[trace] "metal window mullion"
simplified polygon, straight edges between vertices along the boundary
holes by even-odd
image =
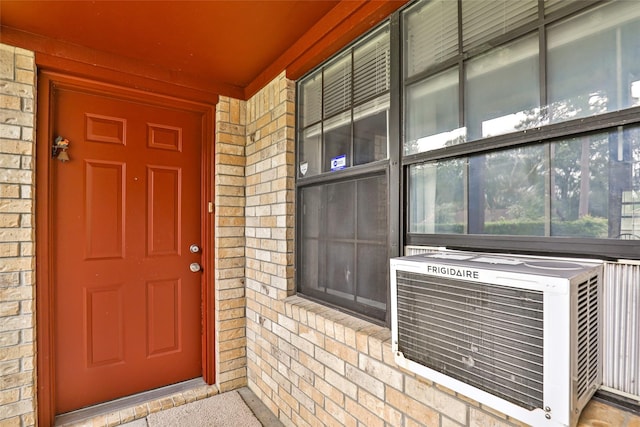
[[[325,83],[325,78],[324,73],[325,69],[324,65],[321,69],[321,107],[320,136],[320,145],[319,174],[323,173],[324,169],[325,146],[324,123],[325,119],[324,115],[325,93],[324,89]]]
[[[404,47],[402,43],[404,30],[400,12],[391,16],[389,44],[390,42],[389,97],[388,123],[387,130],[388,147],[387,198],[388,203],[387,214],[387,252],[389,257],[396,257],[404,254],[404,228],[407,223],[402,214],[409,210],[404,207],[409,203],[404,194],[404,188],[406,180],[402,178],[402,159],[404,136],[403,102],[404,102],[403,70],[406,70],[406,60],[402,52]],[[386,302],[387,306],[385,322],[391,324],[391,310],[389,309],[391,302],[390,278],[388,274],[385,281],[386,289]]]
[[[354,262],[353,271],[354,271],[353,276],[354,283],[353,284],[353,301],[357,302],[359,277],[358,266],[357,260],[359,238],[358,231],[358,216],[357,214],[359,206],[358,205],[358,197],[357,197],[360,180],[354,180],[354,195],[353,193],[354,200],[354,210],[352,214],[354,218],[354,228],[353,233],[354,237],[353,248],[353,258]]]
[[[462,16],[462,0],[458,0],[458,51],[459,55],[457,64],[459,80],[458,85],[458,97],[459,127],[465,127],[465,91],[466,87],[465,82],[465,76],[463,39]]]
[[[354,166],[354,155],[355,151],[354,142],[354,111],[355,97],[354,93],[355,89],[355,60],[354,62],[355,55],[354,48],[351,48],[350,51],[351,65],[349,102],[350,108],[350,166]]]
[[[463,38],[462,17],[462,0],[457,0],[458,12],[457,11],[458,24],[457,22],[458,28],[458,50],[459,54],[463,54]]]
[[[322,232],[319,231],[318,236],[318,263],[319,261],[318,270],[318,287],[322,284],[324,289],[324,293],[327,294],[327,269],[326,267],[328,262],[327,257],[327,240]],[[324,211],[327,205],[327,190],[325,186],[321,187],[322,195],[321,193],[320,211],[322,227],[321,230],[326,230],[327,226],[326,222],[327,216]]]
[[[551,143],[547,142],[545,145],[545,151],[547,176],[545,180],[545,199],[544,203],[545,217],[545,222],[544,226],[545,230],[545,236],[551,236],[552,211],[553,205],[554,176],[552,168],[552,156],[554,151]]]
[[[325,119],[324,115],[325,103],[325,65],[321,69],[321,119],[322,117],[320,128],[321,135],[320,142],[321,147],[319,171],[320,175],[324,171],[324,167],[326,150],[324,127]],[[326,254],[326,242],[322,240],[322,235],[320,232],[318,237],[319,245],[318,254],[319,262],[323,260],[323,264],[318,265],[318,288],[320,283],[324,283],[324,292],[326,295],[326,267],[327,263]],[[326,188],[322,187],[320,207],[323,226],[322,230],[327,228],[325,223],[326,217],[323,210],[326,205]],[[323,265],[323,269],[319,267]]]
[[[539,51],[538,55],[539,65],[539,86],[541,114],[543,115],[542,120],[544,122],[549,113],[548,107],[547,78],[547,43],[545,19],[545,9],[544,0],[538,0],[538,33]],[[547,237],[551,236],[551,231],[554,183],[552,164],[552,156],[553,152],[552,143],[546,142],[544,146],[545,159],[547,174],[545,178],[544,211],[544,233]]]
[[[465,59],[463,37],[462,12],[462,0],[458,0],[458,48],[459,52],[458,65],[458,101],[459,127],[465,127],[466,120],[465,107],[466,98],[465,94],[466,90],[466,78]],[[470,163],[467,159],[464,170],[463,205],[465,214],[464,230],[464,234],[469,234],[470,214],[470,204],[469,199],[471,182]]]
[[[404,234],[402,229],[404,222],[402,218],[403,207],[405,202],[403,195],[403,183],[401,171],[401,160],[404,137],[404,122],[402,114],[403,92],[403,68],[400,64],[406,64],[405,60],[402,55],[402,33],[403,29],[399,13],[392,15],[390,23],[390,38],[389,103],[387,135],[388,139],[388,147],[389,171],[387,175],[387,196],[389,204],[388,217],[388,227],[389,257],[395,257],[402,254]],[[386,300],[391,301],[389,293]]]
[[[547,109],[545,108],[548,101],[547,86],[547,54],[546,27],[544,23],[544,0],[539,0],[539,13],[538,17],[539,23],[538,29],[539,45],[539,56],[538,54],[539,63],[540,105],[546,113]]]

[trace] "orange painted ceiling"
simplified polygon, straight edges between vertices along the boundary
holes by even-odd
[[[37,40],[35,51],[41,50],[50,55],[65,56],[66,51],[83,52],[84,63],[95,52],[114,58],[125,58],[130,64],[139,63],[141,67],[151,67],[202,82],[204,86],[244,90],[260,79],[261,74],[290,51],[297,41],[307,34],[307,44],[312,44],[325,35],[318,23],[326,22],[326,33],[367,2],[348,0],[300,0],[122,1],[84,1],[0,0],[0,40],[19,46],[23,40],[32,40],[23,47],[33,48],[33,40]],[[404,2],[386,0],[379,3],[397,3],[390,8],[394,9]],[[315,38],[308,38],[311,31]]]

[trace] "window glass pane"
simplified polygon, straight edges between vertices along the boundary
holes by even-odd
[[[351,151],[351,114],[348,112],[335,117],[330,120],[325,121],[324,136],[324,143],[325,149],[323,165],[323,171],[334,171],[343,169],[350,166],[351,158],[350,149]]]
[[[640,8],[636,2],[616,1],[568,20],[548,30],[548,92],[550,120],[556,122],[594,115],[640,105]]]
[[[324,71],[324,82],[323,86],[324,96],[324,117],[326,118],[343,111],[351,106],[351,54],[348,52],[343,54],[341,59],[326,67]]]
[[[298,171],[299,177],[312,176],[318,174],[320,171],[321,147],[321,125],[319,124],[306,129],[303,131],[299,141],[299,166]]]
[[[373,39],[369,40],[362,45],[354,49],[354,103],[357,104],[370,99],[388,91],[390,82],[389,71],[390,73],[390,53],[389,30],[388,25],[382,32],[376,35]]]
[[[357,302],[382,310],[386,310],[387,292],[388,281],[385,279],[389,276],[388,267],[388,257],[386,244],[377,245],[365,244],[358,245],[357,258],[357,266],[358,270],[357,279],[357,291],[356,298]]]
[[[304,127],[319,121],[321,118],[322,94],[322,77],[321,73],[318,73],[305,80],[299,85],[300,95],[301,122]]]
[[[469,230],[472,232],[497,235],[520,235],[545,236],[545,186],[548,170],[544,146],[538,145],[495,152],[479,157],[480,161],[478,170],[471,168],[469,174],[470,182],[477,180],[484,182],[479,203],[470,202],[469,212],[470,216],[480,216],[485,219],[479,230]],[[483,209],[481,215],[479,209]]]
[[[470,48],[478,46],[491,39],[504,34],[525,24],[536,21],[538,12],[538,0],[481,0],[462,0],[463,47],[465,51]]]
[[[447,233],[462,234],[466,232],[466,191],[465,187],[466,179],[466,159],[454,159],[452,160],[444,160],[411,166],[409,170],[409,232],[414,233]]]
[[[434,76],[407,87],[406,99],[406,138],[404,144],[404,154],[408,155],[440,148],[459,143],[465,141],[465,129],[459,126],[458,68]]]
[[[434,0],[429,2],[419,2],[405,12],[405,38],[406,66],[405,76],[410,77],[448,59],[452,58],[458,54],[458,6],[456,1],[444,0]]]
[[[552,235],[561,236],[632,239],[640,239],[640,127],[613,130],[609,132],[572,138],[553,144],[551,148],[553,193],[552,204]]]
[[[549,143],[498,151],[469,158],[434,162],[410,166],[409,177],[409,233],[441,234],[445,233],[577,237],[607,239],[640,239],[640,126],[634,126],[570,138]],[[468,190],[464,170],[468,168]]]
[[[540,96],[538,50],[538,40],[535,35],[501,47],[468,62],[466,70],[466,109],[467,137],[469,141],[540,126]]]
[[[382,174],[336,183],[330,183],[301,188],[299,193],[300,237],[299,270],[298,281],[302,292],[381,320],[385,318],[387,300],[388,260],[388,212],[387,175]]]
[[[304,238],[319,238],[322,227],[321,220],[321,213],[323,192],[323,188],[319,186],[305,188],[301,193],[300,204],[301,202],[303,216],[302,217],[302,227]]]
[[[355,300],[355,296],[354,289],[356,268],[355,261],[355,244],[332,241],[326,242],[326,266],[325,273],[326,279],[325,284],[327,293],[335,297],[349,301]]]
[[[365,240],[379,243],[386,244],[388,224],[387,219],[388,201],[386,176],[383,175],[374,177],[363,179],[357,181],[357,234],[359,240]]]
[[[320,245],[323,243],[317,239],[303,239],[301,246],[300,262],[301,282],[309,289],[324,291],[324,285],[325,281],[320,279],[320,273],[326,269],[326,264],[324,260],[324,256],[321,256]]]
[[[305,188],[300,192],[299,201],[301,209],[301,235],[300,254],[299,258],[300,262],[301,280],[307,286],[312,289],[318,289],[323,281],[318,274],[325,269],[325,263],[322,250],[320,237],[320,231],[323,227],[321,210],[323,193],[323,188],[318,186]]]
[[[359,165],[387,158],[388,132],[388,118],[389,96],[387,95],[382,98],[376,99],[362,106],[354,108],[353,140],[354,148],[354,165]]]
[[[326,216],[326,224],[323,224],[322,233],[329,238],[346,239],[351,239],[355,238],[355,183],[351,181],[326,185],[323,203],[323,211]]]

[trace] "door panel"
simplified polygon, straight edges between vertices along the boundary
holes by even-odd
[[[52,161],[53,239],[52,248],[54,288],[55,378],[56,414],[201,376],[201,274],[189,271],[190,262],[202,262],[200,253],[192,254],[188,249],[192,243],[200,245],[200,167],[202,118],[200,114],[82,90],[58,88],[53,92],[53,131],[69,140],[69,162]]]
[[[84,177],[85,222],[85,241],[86,259],[123,258],[125,237],[124,233],[125,213],[125,164],[113,162],[86,161]]]

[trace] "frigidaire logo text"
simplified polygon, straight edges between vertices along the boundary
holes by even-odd
[[[426,269],[428,274],[432,274],[462,278],[479,279],[479,272],[465,268],[449,266],[431,265],[427,265]]]

